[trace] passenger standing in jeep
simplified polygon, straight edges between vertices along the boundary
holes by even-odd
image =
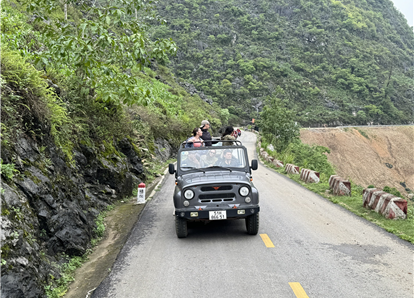
[[[200,128],[194,128],[192,132],[193,136],[186,141],[186,143],[185,147],[187,148],[200,147],[204,147],[204,140],[200,137],[202,136],[202,132]]]
[[[236,141],[236,138],[232,135],[234,131],[234,128],[231,126],[227,126],[225,129],[224,133],[222,135],[221,139],[223,146],[231,146],[235,145],[233,141]]]
[[[210,129],[210,122],[207,120],[203,120],[201,123],[200,129],[202,130],[202,136],[201,136],[205,143],[205,146],[212,146],[212,138],[208,130]]]

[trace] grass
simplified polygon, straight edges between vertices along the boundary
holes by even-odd
[[[339,205],[359,216],[371,222],[402,239],[410,242],[414,244],[414,203],[407,199],[408,207],[407,218],[404,220],[397,220],[387,219],[380,214],[372,210],[363,207],[362,192],[364,188],[351,182],[352,188],[351,196],[334,196],[331,192],[327,193],[326,190],[329,190],[329,185],[328,181],[329,177],[321,177],[321,181],[317,184],[310,183],[306,183],[300,180],[300,175],[296,175],[286,174],[284,168],[277,168],[272,164],[264,160],[260,157],[261,161],[268,167],[273,169],[277,172],[286,176],[300,184],[313,192],[318,194],[334,203]]]
[[[360,129],[356,129],[361,135],[368,139],[369,139],[369,137],[366,132]]]
[[[46,293],[48,298],[56,298],[61,297],[65,295],[68,289],[68,285],[74,280],[74,273],[76,269],[80,267],[87,258],[87,254],[81,257],[77,256],[71,258],[68,262],[61,265],[56,265],[60,272],[61,277],[57,280],[55,286],[51,283],[45,286]],[[53,279],[55,277],[49,276]]]

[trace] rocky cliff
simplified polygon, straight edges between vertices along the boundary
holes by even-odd
[[[1,228],[2,254],[2,297],[46,297],[44,287],[59,279],[59,266],[67,261],[69,257],[83,255],[91,246],[91,239],[97,236],[95,221],[99,213],[116,200],[132,194],[133,188],[146,177],[139,151],[126,137],[114,144],[112,153],[102,145],[99,149],[81,145],[73,151],[74,159],[73,163],[68,163],[62,154],[52,142],[44,147],[26,135],[22,135],[13,146],[2,148],[1,156],[5,165],[14,159],[16,173],[11,180],[2,175],[2,184],[1,201],[2,205]]]

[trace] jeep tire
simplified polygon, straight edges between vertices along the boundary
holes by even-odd
[[[182,218],[177,216],[175,217],[175,221],[176,233],[178,238],[186,238],[188,234],[187,221],[185,218]]]
[[[259,213],[255,213],[255,214],[249,216],[245,218],[247,233],[250,235],[257,235],[259,228]]]

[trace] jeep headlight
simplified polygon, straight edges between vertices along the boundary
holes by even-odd
[[[194,196],[194,191],[190,190],[187,190],[184,192],[184,196],[187,200],[191,200]]]
[[[244,186],[240,188],[239,191],[240,195],[244,197],[248,195],[249,193],[249,188]]]

